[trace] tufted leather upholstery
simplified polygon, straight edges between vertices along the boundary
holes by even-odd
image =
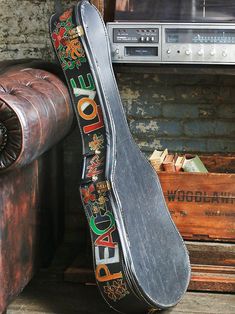
[[[32,277],[38,263],[39,241],[39,234],[41,234],[41,252],[40,259],[50,258],[48,252],[44,250],[45,244],[49,247],[52,255],[58,241],[57,228],[59,211],[63,210],[63,156],[60,145],[56,145],[51,150],[44,154],[47,150],[63,138],[70,131],[73,118],[73,113],[67,89],[60,77],[60,73],[55,65],[42,62],[18,64],[14,61],[0,64],[0,314],[4,311],[13,298],[19,294]],[[50,71],[35,68],[37,66]]]
[[[28,68],[24,68],[20,70],[13,68],[0,76],[0,172],[8,170],[28,164],[38,157],[66,135],[71,127],[73,115],[68,93],[66,88],[62,81],[53,74],[43,70]]]

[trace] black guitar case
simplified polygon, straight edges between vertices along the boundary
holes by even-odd
[[[129,130],[112,68],[108,38],[105,26],[97,9],[87,1],[81,1],[73,8],[63,13],[52,16],[50,24],[53,45],[64,72],[70,92],[83,140],[84,165],[80,190],[85,212],[89,223],[93,248],[95,274],[98,286],[104,298],[111,307],[120,312],[127,313],[151,313],[157,310],[171,307],[178,303],[187,289],[190,277],[190,267],[188,254],[182,239],[172,220],[167,208],[157,175],[134,142]]]

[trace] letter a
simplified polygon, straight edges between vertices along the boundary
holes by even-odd
[[[111,229],[110,229],[105,233],[103,235],[99,236],[95,242],[95,245],[100,246],[108,247],[111,248],[115,248],[116,243],[113,242],[112,236],[112,232],[116,229],[114,225]]]

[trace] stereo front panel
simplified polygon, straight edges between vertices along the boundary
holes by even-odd
[[[112,58],[113,62],[144,63],[161,62],[161,27],[155,24],[145,23],[146,24],[136,23],[108,23],[107,26],[108,34],[110,39],[111,47]]]
[[[235,24],[210,23],[206,24],[192,23],[183,23],[179,24],[171,23],[139,23],[118,22],[114,23],[108,23],[107,27],[110,40],[112,56],[112,61],[119,63],[169,63],[222,64],[235,64]]]

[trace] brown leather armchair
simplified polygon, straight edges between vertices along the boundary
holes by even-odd
[[[51,202],[51,194],[58,198],[58,175],[62,175],[57,163],[56,152],[52,150],[53,162],[47,162],[51,157],[47,151],[64,137],[71,129],[73,114],[67,90],[64,83],[55,75],[47,71],[35,68],[36,66],[45,67],[45,63],[39,63],[30,67],[25,64],[5,67],[0,76],[0,314],[4,311],[8,303],[21,291],[31,278],[38,261],[37,256],[39,244],[39,231],[41,223],[40,216],[44,206],[55,206],[56,202]],[[50,179],[45,183],[45,177]]]

